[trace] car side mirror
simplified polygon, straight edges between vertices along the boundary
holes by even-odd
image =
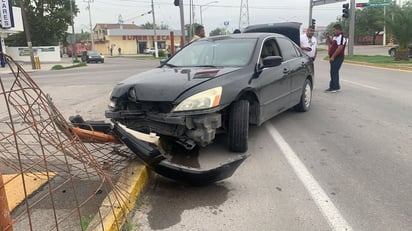
[[[168,59],[161,59],[160,62],[161,67],[162,66],[166,63]]]
[[[263,59],[263,67],[261,68],[273,67],[278,66],[283,62],[283,58],[280,56],[269,56],[264,58]]]

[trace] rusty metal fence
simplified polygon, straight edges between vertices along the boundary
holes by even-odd
[[[51,101],[51,97],[45,94],[22,67],[9,57],[5,55],[7,68],[11,69],[12,75],[0,75],[0,211],[0,230],[120,230],[125,218],[117,215],[128,212],[119,210],[131,209],[120,205],[128,202],[127,182],[122,180],[120,173],[134,156],[127,147],[121,144],[111,143],[103,143],[81,140],[72,130],[71,126],[60,113]],[[109,227],[103,223],[108,215],[114,216],[116,221],[114,227]]]

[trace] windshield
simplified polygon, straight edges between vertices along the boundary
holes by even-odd
[[[183,49],[169,60],[167,63],[170,66],[211,66],[211,67],[215,66],[219,67],[224,66],[243,66],[248,64],[253,54],[257,39],[223,39],[221,40],[209,40],[193,42]]]
[[[88,55],[99,55],[101,54],[96,51],[90,51],[89,50]]]

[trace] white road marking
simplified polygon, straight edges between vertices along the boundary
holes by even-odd
[[[360,86],[367,88],[376,90],[380,90],[380,88],[378,88],[368,85],[362,84],[360,83],[347,80],[341,80],[341,81],[349,83]]]
[[[338,210],[316,180],[309,172],[305,166],[289,145],[283,138],[273,125],[267,122],[265,127],[268,131],[273,139],[278,145],[295,173],[304,185],[320,210],[324,216],[327,220],[330,226],[333,230],[346,231],[352,231],[352,228],[342,216]]]

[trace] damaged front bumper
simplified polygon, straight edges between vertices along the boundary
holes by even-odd
[[[99,121],[90,121],[84,122],[81,118],[77,117],[77,119],[71,119],[72,124],[83,129],[90,129],[112,134],[119,140],[126,145],[129,149],[135,153],[140,160],[153,171],[167,178],[193,185],[204,185],[223,180],[233,175],[234,172],[247,157],[247,155],[243,154],[229,160],[211,169],[204,169],[194,168],[174,163],[167,159],[167,153],[158,145],[156,140],[152,136],[129,129],[122,125],[116,122],[113,124],[103,123]]]

